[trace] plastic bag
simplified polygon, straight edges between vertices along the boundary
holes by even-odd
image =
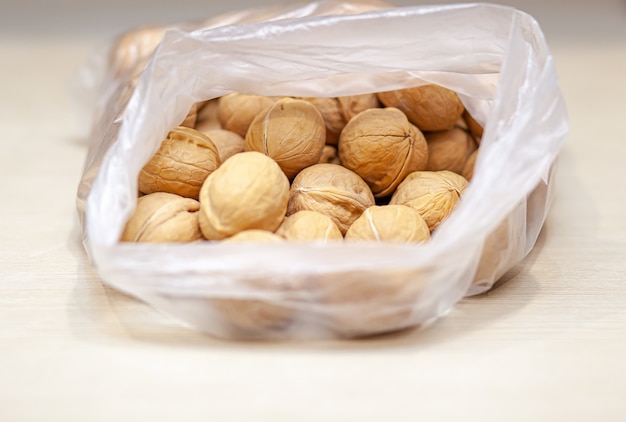
[[[464,296],[483,292],[533,248],[551,201],[555,159],[568,131],[565,108],[548,47],[534,18],[509,7],[485,4],[390,8],[379,2],[315,2],[296,8],[277,8],[233,13],[204,22],[168,28],[142,73],[106,79],[96,109],[90,148],[77,200],[86,250],[103,281],[201,330],[224,338],[307,338],[364,336],[422,325],[443,315]],[[192,104],[234,91],[275,96],[343,96],[396,89],[432,82],[456,90],[468,110],[485,129],[472,181],[452,215],[434,232],[430,242],[419,245],[377,244],[221,244],[215,241],[185,244],[124,244],[117,242],[137,200],[137,175],[169,130],[183,120]],[[261,16],[266,22],[247,23],[256,17]]]

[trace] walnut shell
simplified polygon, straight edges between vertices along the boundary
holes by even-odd
[[[217,299],[210,299],[209,302],[222,318],[229,324],[237,329],[252,335],[258,334],[260,330],[278,330],[283,329],[289,325],[293,320],[294,313],[293,309],[264,300],[248,299],[232,299],[221,298]]]
[[[461,173],[462,176],[470,182],[473,177],[474,169],[476,158],[478,154],[479,149],[476,149],[468,158],[465,164]]]
[[[316,164],[301,171],[293,181],[289,195],[288,216],[302,210],[313,210],[327,215],[335,222],[343,235],[350,226],[362,213],[366,209],[374,204],[374,198],[371,191],[365,182],[355,173],[341,166],[333,164]]]
[[[425,169],[428,158],[428,150],[426,141],[422,133],[408,121],[405,115],[396,107],[369,109],[352,118],[341,133],[338,149],[339,158],[343,166],[355,172],[368,184],[376,198],[384,197],[391,194],[406,175],[412,172]]]
[[[242,242],[284,242],[283,237],[277,235],[269,231],[263,230],[253,229],[245,230],[223,240],[223,242],[229,243]]]
[[[398,187],[390,201],[390,205],[406,205],[418,211],[432,231],[449,215],[457,203],[462,192],[467,185],[466,179],[455,173],[448,171],[419,171],[410,174]]]
[[[142,72],[151,56],[160,42],[163,36],[165,28],[153,26],[143,26],[127,32],[119,36],[112,47],[109,54],[109,61],[115,77],[119,77],[125,74],[137,75]]]
[[[235,154],[245,151],[245,139],[234,132],[222,129],[212,129],[202,132],[210,139],[211,139],[217,148],[222,162],[226,160]]]
[[[365,110],[372,108],[380,108],[380,103],[376,94],[372,93],[373,94],[364,94],[358,95],[337,97],[341,112],[346,122],[350,121],[355,116]]]
[[[200,193],[200,213],[199,220],[201,231],[208,240],[221,240],[244,230],[253,229],[275,231],[281,223],[285,215],[289,198],[289,181],[274,160],[258,152],[242,152],[229,158],[205,180]]]
[[[468,157],[476,150],[477,146],[473,138],[469,133],[458,127],[454,127],[453,129],[442,131],[426,133],[425,135],[428,145],[429,155],[426,169],[433,171],[448,170],[456,173],[461,174]]]
[[[464,106],[455,92],[438,85],[430,84],[416,87],[378,93],[379,100],[387,107],[397,107],[407,115],[408,119],[422,131],[437,131],[451,129],[457,120],[463,114]]]
[[[430,237],[430,231],[428,226],[419,213],[413,209],[402,205],[387,205],[383,206],[374,206],[367,209],[350,227],[345,236],[346,240],[351,240],[392,242],[415,243],[427,241]]]
[[[302,210],[291,215],[285,218],[281,226],[277,229],[276,234],[290,241],[307,241],[320,240],[324,241],[333,240],[343,240],[343,235],[337,226],[330,217],[315,211],[306,210]]]
[[[198,105],[199,104],[195,103],[190,107],[190,109],[187,115],[183,121],[184,122],[181,122],[179,126],[182,126],[190,128],[195,128],[197,119]]]
[[[378,271],[370,269],[359,271],[349,271],[339,277],[335,274],[327,275],[322,273],[315,282],[315,289],[317,300],[325,306],[322,311],[330,329],[342,336],[351,337],[360,337],[400,330],[414,325],[415,304],[419,302],[427,277],[416,276],[415,270],[390,270]]]
[[[321,156],[325,141],[325,130],[324,121],[321,114],[316,107],[307,101],[288,98],[282,98],[256,117],[251,124],[245,139],[247,150],[260,152],[274,159],[290,180],[303,169],[318,162]]]
[[[205,180],[214,170],[220,166],[221,162],[217,148],[209,138],[194,129],[179,126],[170,132],[155,154],[140,172],[138,180],[138,187],[141,192],[147,194],[157,192],[168,192],[191,198],[198,199],[200,188]]]
[[[213,98],[215,99],[208,100],[198,104],[198,109],[197,113],[196,126],[195,125],[196,130],[203,132],[210,130],[221,129],[221,124],[218,117],[219,98]]]
[[[263,112],[275,102],[277,98],[263,96],[243,94],[235,92],[219,97],[218,106],[218,118],[223,129],[229,130],[234,132],[245,138],[250,125],[256,116]]]
[[[324,163],[337,164],[341,164],[338,156],[337,147],[330,145],[325,145],[322,151],[322,154],[318,162],[320,164]]]
[[[198,221],[199,204],[196,200],[169,193],[157,192],[138,198],[134,212],[128,221],[121,236],[121,241],[140,242],[188,242],[202,239]]]
[[[321,97],[306,97],[302,99],[314,105],[320,112],[323,118],[326,130],[325,133],[325,142],[330,145],[337,145],[339,136],[347,121],[342,112],[337,98]]]
[[[484,130],[482,126],[465,110],[462,116],[467,124],[470,132],[475,138],[477,143],[480,143]]]

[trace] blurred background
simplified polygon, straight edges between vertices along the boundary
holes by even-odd
[[[231,10],[268,4],[297,4],[303,1],[287,0],[231,0],[227,2],[200,0],[60,0],[10,0],[0,5],[0,35],[4,37],[58,36],[105,37],[125,30],[133,26],[146,23],[165,24],[200,19]],[[509,5],[525,11],[534,16],[542,26],[550,42],[559,43],[578,43],[622,41],[626,38],[626,0],[503,0],[495,3]],[[430,0],[393,0],[388,3],[401,6],[424,4],[456,3],[454,1]]]

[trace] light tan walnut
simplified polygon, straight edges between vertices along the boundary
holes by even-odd
[[[214,170],[220,166],[221,162],[217,148],[209,138],[194,129],[179,126],[170,132],[155,154],[140,172],[138,180],[138,187],[141,192],[147,194],[157,192],[168,192],[191,198],[198,199],[200,188],[205,180]]]
[[[229,243],[248,242],[284,242],[283,237],[266,230],[251,229],[249,230],[245,230],[223,240],[223,242]]]
[[[291,179],[301,170],[318,162],[325,144],[325,128],[323,118],[318,109],[309,102],[285,97],[279,100],[255,118],[251,124],[245,139],[247,150],[261,152],[276,161],[287,177]]]
[[[153,26],[143,26],[127,32],[118,37],[112,47],[109,54],[109,61],[115,77],[119,77],[123,75],[137,75],[142,72],[156,48],[161,41],[165,28]]]
[[[169,193],[157,192],[138,198],[135,210],[126,225],[121,237],[121,241],[136,242],[188,242],[202,239],[198,221],[199,204],[196,200]]]
[[[422,131],[437,131],[451,129],[463,112],[464,106],[455,92],[438,85],[431,84],[415,87],[378,93],[379,100],[387,107],[397,107],[407,115],[408,119]]]
[[[316,164],[301,171],[292,182],[289,198],[287,216],[302,210],[316,211],[329,216],[335,222],[343,235],[350,226],[362,213],[366,209],[374,204],[374,198],[371,191],[365,182],[355,173],[341,166],[333,164]]]
[[[337,97],[342,114],[346,122],[350,121],[355,116],[365,110],[372,108],[379,108],[381,105],[376,94],[372,93],[373,94],[367,94],[348,96]]]
[[[470,132],[475,138],[477,143],[480,143],[484,130],[482,126],[465,110],[463,114],[463,117],[466,122]]]
[[[285,215],[289,198],[289,181],[280,168],[272,159],[258,152],[242,152],[229,158],[205,180],[200,193],[200,211],[199,222],[203,235],[209,240],[220,240],[245,230],[252,229],[275,231],[281,223]]]
[[[478,154],[479,149],[476,149],[468,158],[465,164],[461,173],[462,176],[469,181],[473,178],[475,162]]]
[[[213,129],[202,132],[213,141],[217,148],[222,162],[226,160],[235,154],[245,151],[245,139],[233,132],[222,129]]]
[[[222,128],[218,116],[219,98],[215,98],[210,100],[209,100],[198,103],[198,107],[196,124],[195,128],[199,131],[204,132],[209,130],[220,129]]]
[[[263,112],[272,105],[278,98],[255,95],[242,94],[234,92],[219,98],[218,105],[218,119],[223,129],[229,130],[234,132],[245,138],[250,125],[256,116]]]
[[[426,241],[430,239],[430,231],[428,226],[419,213],[413,209],[402,205],[387,205],[383,206],[373,206],[364,211],[362,215],[351,225],[346,234],[345,240],[362,241],[397,242],[408,243],[418,243]]]
[[[445,131],[430,132],[425,134],[428,145],[429,156],[426,169],[433,171],[448,170],[456,173],[461,174],[468,157],[476,150],[477,146],[472,136],[461,128],[456,127]]]
[[[322,151],[322,154],[318,163],[322,164],[323,163],[337,164],[341,164],[338,156],[337,147],[330,145],[325,145]]]
[[[422,133],[408,121],[406,115],[396,108],[391,107],[369,109],[352,118],[341,133],[338,149],[339,158],[343,166],[355,172],[368,184],[377,199],[392,194],[396,187],[409,173],[425,169],[428,158],[428,149],[426,141]]]
[[[420,171],[412,173],[399,185],[390,202],[391,205],[405,205],[417,210],[424,219],[432,232],[452,211],[458,202],[461,194],[468,183],[466,179],[455,173],[448,171]]]
[[[330,145],[337,145],[339,136],[347,121],[343,115],[337,98],[321,97],[306,97],[301,99],[308,101],[318,109],[322,115],[326,129],[325,136],[325,142]]]
[[[195,128],[197,119],[198,105],[197,103],[194,103],[191,107],[187,115],[184,120],[180,124],[180,126],[182,126],[190,128]]]
[[[292,322],[294,314],[293,309],[265,300],[220,298],[218,299],[210,299],[209,302],[222,318],[229,324],[237,330],[242,331],[247,334],[258,335],[260,330],[280,330],[285,328]]]
[[[328,216],[315,211],[306,210],[302,210],[291,215],[285,218],[281,226],[277,229],[276,234],[290,241],[310,241],[319,240],[323,241],[334,240],[343,240],[343,235],[332,219]]]

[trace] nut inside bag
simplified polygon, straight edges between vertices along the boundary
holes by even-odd
[[[111,67],[95,115],[90,147],[77,199],[86,251],[103,282],[150,304],[181,321],[217,337],[239,339],[345,338],[367,336],[423,325],[446,314],[463,296],[484,292],[532,249],[551,203],[555,160],[568,131],[565,108],[550,53],[537,22],[532,17],[512,8],[486,4],[402,7],[367,2],[316,2],[293,8],[274,8],[233,13],[199,23],[167,28],[154,52],[136,70],[121,73]],[[456,92],[465,111],[484,129],[471,180],[451,214],[437,226],[426,243],[324,241],[284,242],[251,236],[252,242],[194,240],[183,243],[136,243],[119,241],[138,204],[138,176],[171,131],[187,119],[194,105],[237,93],[273,97],[314,98],[343,97],[384,92],[434,84]],[[185,211],[194,212],[196,205],[187,201]]]

